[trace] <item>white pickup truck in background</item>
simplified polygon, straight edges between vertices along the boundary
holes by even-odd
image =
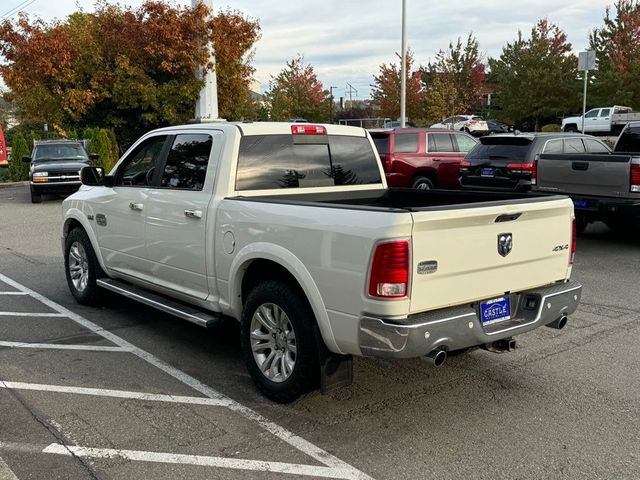
[[[399,190],[389,189],[373,142],[365,129],[344,126],[276,123],[212,124],[170,127],[150,132],[135,143],[107,176],[98,166],[82,170],[82,189],[64,201],[62,239],[67,279],[71,292],[80,303],[94,303],[104,287],[203,326],[212,326],[223,316],[240,321],[242,354],[252,377],[262,393],[279,402],[291,402],[305,392],[348,384],[352,378],[351,355],[379,356],[397,358],[422,357],[438,366],[450,352],[481,346],[501,353],[516,345],[512,337],[544,325],[561,329],[580,301],[581,285],[569,280],[575,247],[575,226],[572,201],[566,197],[511,193]]]
[[[618,135],[625,125],[633,121],[640,121],[640,112],[633,112],[631,108],[622,106],[615,105],[608,107],[600,107],[592,109],[586,112],[584,116],[584,133],[609,133],[614,135]],[[566,118],[562,120],[562,131],[567,132],[581,132],[583,127],[583,115]]]

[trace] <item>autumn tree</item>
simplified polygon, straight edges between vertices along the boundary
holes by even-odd
[[[590,36],[590,49],[595,51],[599,69],[593,73],[595,77],[594,85],[590,90],[590,101],[596,104],[618,104],[640,108],[640,2],[636,0],[619,0],[615,5],[615,12],[612,16],[611,9],[607,7],[604,19],[604,26],[593,31]]]
[[[518,31],[518,38],[504,47],[499,58],[489,60],[492,81],[496,86],[496,91],[503,116],[512,119],[533,118],[537,131],[543,119],[554,118],[576,110],[580,103],[580,83],[578,79],[577,60],[564,32],[559,27],[545,19],[541,19],[532,29],[530,38],[526,39]]]
[[[272,76],[269,86],[269,90],[266,94],[267,101],[270,106],[270,115],[272,120],[283,121],[292,118],[304,118],[310,121],[325,121],[329,115],[329,97],[328,92],[324,90],[323,85],[318,79],[314,69],[309,63],[305,65],[303,56],[299,55],[286,64],[285,68],[276,76]]]
[[[434,62],[430,63],[423,70],[422,74],[425,87],[425,99],[426,117],[432,122],[440,121],[444,117],[456,114],[464,114],[477,112],[481,108],[482,92],[485,81],[485,66],[480,55],[478,40],[470,33],[464,45],[459,37],[456,44],[450,43],[447,51],[441,50],[436,54]]]
[[[15,102],[19,119],[26,121],[82,127],[89,126],[114,128],[119,138],[127,145],[145,131],[155,127],[184,122],[193,116],[195,102],[203,83],[196,75],[199,64],[214,68],[209,62],[208,42],[213,39],[218,57],[217,71],[220,88],[220,115],[232,120],[251,115],[249,83],[253,70],[251,66],[251,49],[260,34],[257,21],[246,18],[239,12],[227,10],[210,19],[207,8],[201,4],[193,8],[170,5],[162,1],[148,0],[136,9],[99,0],[93,13],[76,12],[63,21],[45,22],[39,19],[31,20],[22,14],[15,23],[7,21],[0,24],[0,54],[7,60],[0,68],[0,72],[10,90],[8,97]]]
[[[379,74],[374,76],[374,83],[371,96],[371,103],[378,110],[379,115],[395,119],[400,117],[401,62],[380,65]],[[408,49],[406,59],[407,66],[406,75],[406,110],[408,118],[415,121],[424,117],[424,92],[421,73],[419,69],[413,70],[414,59],[412,51]]]

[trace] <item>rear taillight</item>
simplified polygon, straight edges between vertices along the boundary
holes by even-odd
[[[538,158],[535,158],[532,164],[531,173],[531,184],[533,185],[537,185],[537,174],[538,162]]]
[[[392,154],[381,154],[380,156],[384,171],[387,173],[389,173],[393,172],[393,168],[394,158]]]
[[[303,124],[301,125],[292,125],[291,128],[292,134],[297,135],[327,135],[326,127],[319,125],[315,125]]]
[[[571,266],[574,262],[574,256],[575,256],[577,240],[576,241],[577,233],[576,224],[576,220],[577,219],[573,218],[572,223],[572,234],[571,247],[571,251],[569,263]]]
[[[525,173],[530,173],[533,171],[534,165],[533,163],[508,163],[507,165],[507,169],[514,173],[524,174]]]
[[[461,161],[460,166],[462,168],[467,168],[471,166],[471,163],[467,161]]]
[[[640,193],[640,159],[632,159],[631,167],[630,172],[630,191],[636,193]]]
[[[408,241],[395,241],[393,242],[383,243],[376,246],[371,267],[368,292],[370,296],[378,298],[403,298],[407,296],[408,291],[410,260],[410,253]]]

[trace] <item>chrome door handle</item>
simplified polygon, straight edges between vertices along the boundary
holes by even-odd
[[[143,209],[143,204],[141,203],[136,203],[132,202],[128,205],[131,210],[142,211]]]
[[[202,218],[202,210],[188,209],[184,211],[184,215],[189,218],[198,218],[196,219]]]

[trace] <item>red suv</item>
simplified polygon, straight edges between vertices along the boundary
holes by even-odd
[[[466,153],[472,149],[477,144],[477,140],[466,133],[440,129],[428,129],[406,128],[400,129],[369,130],[378,150],[386,176],[387,182],[390,187],[403,187],[421,189],[431,189],[435,188],[450,189],[459,189],[458,179],[461,164]]]

